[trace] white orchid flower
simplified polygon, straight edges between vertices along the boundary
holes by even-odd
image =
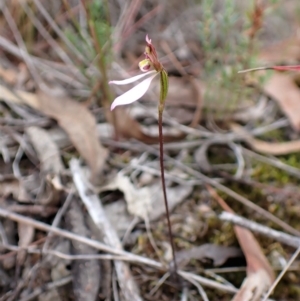
[[[147,34],[146,39],[147,47],[146,45],[145,54],[146,58],[139,63],[139,67],[141,71],[145,73],[124,80],[114,81],[110,81],[109,84],[122,85],[126,85],[137,81],[143,78],[148,77],[134,87],[116,98],[111,105],[111,110],[118,106],[130,104],[136,101],[142,97],[146,93],[149,88],[152,81],[159,73],[161,77],[161,85],[163,85],[162,94],[163,102],[166,96],[168,85],[168,79],[167,74],[162,65],[158,60],[156,51],[154,46],[152,44]],[[152,67],[154,70],[149,71]]]
[[[152,81],[158,73],[156,70],[153,70],[124,80],[116,81],[110,81],[109,84],[122,85],[126,85],[135,82],[144,77],[149,76],[141,82],[123,94],[117,97],[113,102],[111,106],[111,110],[118,106],[123,105],[131,104],[139,99],[146,93],[149,88]]]

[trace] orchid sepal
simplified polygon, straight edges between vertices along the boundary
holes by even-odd
[[[146,93],[149,88],[152,81],[156,76],[158,74],[156,71],[154,75],[152,71],[151,74],[153,74],[153,75],[144,80],[140,83],[131,89],[116,98],[111,105],[111,110],[118,106],[123,105],[131,104],[139,99]]]
[[[146,73],[140,74],[127,79],[121,80],[117,80],[109,81],[109,84],[124,85],[125,85],[135,82],[144,77],[151,74],[156,73],[156,71],[154,70],[152,70]]]

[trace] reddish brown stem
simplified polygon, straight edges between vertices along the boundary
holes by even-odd
[[[177,273],[178,269],[177,266],[175,253],[174,238],[173,236],[171,224],[169,210],[167,197],[166,186],[164,168],[164,158],[163,141],[162,122],[163,114],[162,110],[158,110],[158,116],[159,136],[160,157],[160,160],[161,178],[165,207],[168,226],[169,237],[172,250],[173,260],[173,271],[175,275],[176,279],[178,279]]]

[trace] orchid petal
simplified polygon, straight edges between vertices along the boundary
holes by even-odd
[[[117,106],[129,104],[134,102],[139,99],[146,93],[149,88],[151,83],[154,78],[158,73],[155,73],[155,74],[148,78],[143,81],[128,91],[116,98],[113,102],[111,106],[111,110],[112,110]]]
[[[135,82],[136,81],[150,74],[155,73],[157,72],[154,70],[153,70],[130,78],[124,80],[120,80],[110,81],[109,84],[124,85]]]

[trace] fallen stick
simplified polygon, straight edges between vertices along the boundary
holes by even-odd
[[[219,219],[224,221],[228,221],[232,223],[248,229],[252,231],[263,235],[274,239],[275,240],[285,244],[292,247],[299,248],[300,246],[300,237],[290,235],[280,231],[275,230],[252,221],[232,213],[227,212],[223,212],[219,215]]]

